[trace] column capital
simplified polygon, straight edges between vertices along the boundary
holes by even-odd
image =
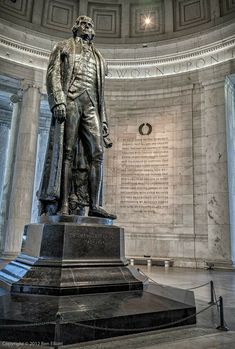
[[[34,88],[38,89],[41,94],[42,92],[41,93],[42,89],[42,85],[40,83],[30,80],[26,80],[26,79],[21,81],[21,88],[24,92],[28,90],[30,88]]]

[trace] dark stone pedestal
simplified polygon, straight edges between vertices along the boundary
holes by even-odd
[[[23,245],[22,251],[17,258],[6,266],[0,273],[0,283],[14,293],[23,293],[57,295],[82,294],[101,292],[124,291],[134,290],[143,288],[142,282],[143,278],[134,268],[127,266],[127,261],[124,254],[124,233],[123,229],[116,226],[112,226],[112,221],[105,219],[74,216],[54,216],[50,217],[43,217],[40,223],[34,224],[30,224],[25,227],[25,241]]]
[[[56,340],[64,344],[68,344],[146,331],[156,328],[164,328],[196,323],[195,308],[193,292],[177,289],[156,284],[144,283],[145,277],[134,268],[127,265],[124,252],[124,234],[123,229],[112,225],[112,221],[103,219],[73,216],[69,217],[53,216],[41,218],[39,223],[26,226],[24,241],[20,255],[0,272],[0,284],[5,288],[0,290],[0,340],[5,341],[24,342],[35,342],[48,344]],[[59,330],[55,321],[58,311],[63,317]]]

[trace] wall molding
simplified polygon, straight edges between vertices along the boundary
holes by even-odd
[[[228,38],[218,41],[212,44],[206,45],[201,47],[178,53],[161,56],[141,58],[131,59],[107,59],[109,70],[108,79],[133,79],[148,78],[172,75],[198,70],[211,66],[217,65],[235,58],[235,35],[233,35]],[[12,62],[22,65],[41,70],[46,70],[50,51],[45,49],[38,48],[6,37],[7,36],[0,35],[0,58]]]

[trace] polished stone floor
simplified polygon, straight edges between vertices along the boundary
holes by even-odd
[[[232,271],[218,271],[198,269],[180,268],[173,268],[137,266],[153,280],[158,283],[165,285],[187,289],[199,286],[213,280],[217,297],[222,296],[224,300],[225,322],[231,331],[225,332],[216,330],[216,326],[219,325],[219,320],[217,307],[213,306],[204,311],[208,307],[208,303],[210,299],[210,289],[209,285],[195,289],[197,312],[203,311],[197,317],[197,326],[183,327],[176,329],[170,329],[120,337],[92,342],[76,345],[64,346],[64,348],[83,349],[185,349],[235,349],[235,273]],[[21,344],[0,343],[0,348],[16,348],[21,349],[32,348],[32,345],[28,346]]]

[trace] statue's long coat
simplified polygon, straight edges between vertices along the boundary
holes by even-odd
[[[57,105],[62,104],[66,104],[68,90],[73,80],[73,71],[75,59],[75,41],[74,37],[58,43],[55,47],[50,56],[47,72],[47,86],[48,100],[51,110]],[[52,120],[44,166],[40,187],[38,193],[38,197],[40,201],[57,201],[60,197],[60,192],[61,174],[63,155],[63,144],[64,124],[58,124],[52,115]],[[104,99],[104,83],[105,75],[107,75],[107,67],[103,58],[99,51],[92,46],[92,48],[96,62],[97,72],[97,86],[98,108],[101,123],[107,123]],[[76,43],[78,50],[82,50],[81,38],[80,41]]]

